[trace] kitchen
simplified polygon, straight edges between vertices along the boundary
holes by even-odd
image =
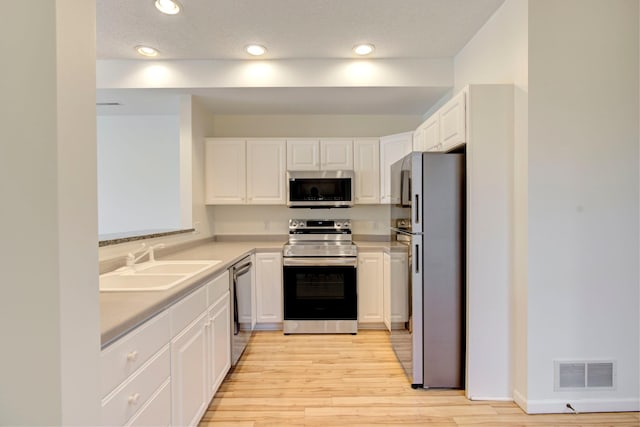
[[[575,19],[575,28],[587,41],[603,34],[579,24],[597,16],[613,28],[622,27],[637,31],[637,2],[606,2],[612,8],[598,9],[599,2],[567,2],[562,8],[549,2],[506,2],[455,59],[455,87],[459,89],[470,83],[515,83],[514,148],[513,243],[506,242],[504,256],[514,275],[503,279],[509,286],[469,309],[490,324],[502,325],[500,335],[488,334],[483,344],[489,348],[498,341],[503,359],[482,361],[497,364],[508,396],[512,386],[533,407],[558,400],[556,393],[548,389],[549,361],[557,358],[618,360],[618,389],[590,396],[619,403],[629,411],[637,406],[637,303],[637,252],[637,226],[637,113],[637,59],[637,37],[630,41],[619,31],[610,30],[608,43],[619,48],[582,52],[563,36],[568,21]],[[17,411],[32,402],[50,402],[38,415],[66,421],[40,421],[50,424],[84,423],[99,410],[93,398],[76,390],[97,390],[98,370],[96,356],[98,323],[96,293],[97,271],[95,241],[96,230],[95,181],[95,149],[79,142],[92,139],[96,129],[77,125],[94,120],[75,104],[77,95],[91,99],[96,86],[75,75],[57,74],[57,84],[42,80],[39,73],[56,68],[52,58],[35,58],[16,48],[8,56],[31,67],[7,67],[8,80],[17,84],[4,90],[12,108],[3,125],[3,141],[17,141],[8,148],[13,162],[2,162],[6,182],[19,182],[21,191],[4,190],[6,205],[26,208],[7,210],[3,230],[9,241],[4,267],[11,289],[4,289],[5,340],[13,348],[22,348],[26,353],[6,355],[2,396],[15,396],[10,406]],[[69,31],[92,33],[91,25],[83,26],[78,14],[93,12],[65,9],[65,2],[57,2],[58,22],[53,17],[53,5],[39,20],[7,18],[2,39],[11,40],[26,29],[39,29],[42,37],[50,40],[57,22]],[[591,64],[580,69],[584,80],[574,79],[572,63],[585,64],[596,56],[619,70],[612,87],[597,89],[598,109],[593,112],[579,95],[589,80],[608,81],[613,71]],[[82,61],[62,54],[67,50],[96,49],[84,36],[67,38],[57,37],[59,61]],[[571,120],[558,124],[545,115],[549,105],[561,105],[560,113],[572,111],[582,119],[579,139]],[[599,115],[604,107],[621,113],[621,126],[607,127]],[[601,151],[603,128],[616,143],[616,150]],[[19,375],[18,365],[37,373],[38,383]],[[592,163],[594,154],[606,160],[604,173]],[[569,189],[578,198],[565,207],[563,197]],[[610,277],[597,265],[614,265],[616,273]],[[216,136],[194,126],[194,137]],[[86,59],[81,64],[90,76],[95,65]],[[554,81],[571,94],[560,99]],[[56,85],[73,85],[74,91],[50,90]],[[194,204],[194,224],[205,216]],[[586,328],[596,334],[588,339],[577,339]],[[31,95],[56,102],[33,104]],[[553,75],[544,74],[548,62],[556,64]],[[219,130],[238,117],[221,118]],[[27,358],[31,355],[51,354],[46,360]],[[514,44],[522,41],[529,50],[520,51]],[[630,331],[623,344],[618,331]],[[562,52],[552,49],[559,39],[562,43]],[[63,106],[58,114],[51,114],[55,104]],[[317,132],[308,136],[342,136]],[[546,133],[549,126],[557,130],[553,137]],[[485,306],[495,306],[498,311],[484,312]],[[220,136],[248,137],[257,135],[229,134]],[[31,111],[28,118],[13,111]],[[567,50],[573,53],[566,62],[562,61]],[[605,233],[585,233],[585,227]],[[38,119],[40,126],[35,130],[31,120]],[[33,268],[33,260],[40,260],[37,272]],[[480,385],[494,380],[480,377]],[[603,192],[603,185],[618,190]],[[546,35],[555,34],[555,41],[547,40]],[[606,253],[596,250],[601,247],[612,249]],[[24,37],[23,43],[40,41]],[[604,311],[606,316],[591,316]]]

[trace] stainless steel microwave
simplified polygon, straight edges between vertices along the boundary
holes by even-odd
[[[353,206],[354,188],[354,172],[349,170],[342,170],[338,171],[287,171],[287,206],[294,208],[344,208]]]

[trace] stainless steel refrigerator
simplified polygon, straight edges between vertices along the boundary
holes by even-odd
[[[391,341],[395,352],[414,388],[464,388],[465,294],[464,290],[465,278],[465,153],[412,152],[391,166],[391,180],[392,198],[390,207],[391,237],[396,250],[405,250],[408,257],[408,273],[403,278],[391,276],[391,288],[392,307],[394,295],[408,295],[408,313],[407,321],[392,326]],[[400,293],[393,288],[398,286],[409,286]]]

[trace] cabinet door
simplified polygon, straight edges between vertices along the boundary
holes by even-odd
[[[206,204],[244,204],[246,200],[246,174],[245,141],[238,139],[229,139],[207,138],[205,145],[205,190]]]
[[[390,307],[391,305],[390,294],[390,282],[391,278],[390,269],[390,256],[388,253],[384,253],[383,256],[383,321],[386,327],[390,332],[391,328],[391,311]]]
[[[440,125],[439,120],[439,116],[437,113],[432,116],[424,123],[423,128],[423,137],[424,151],[439,151],[441,148],[439,135]]]
[[[354,166],[353,159],[353,141],[350,139],[322,139],[320,142],[320,159],[321,161],[320,170],[353,170]]]
[[[282,205],[286,204],[285,185],[286,159],[286,141],[283,139],[251,139],[246,141],[247,187],[247,204],[263,204]]]
[[[319,140],[315,139],[287,139],[286,143],[287,149],[287,170],[320,170]]]
[[[204,312],[192,323],[171,341],[171,374],[172,414],[172,424],[178,426],[188,426],[197,425],[209,402],[207,388],[208,356],[206,323],[208,313]]]
[[[390,254],[390,266],[389,264],[390,277],[394,277],[394,282],[390,282],[390,322],[391,328],[404,328],[404,322],[408,322],[408,257],[405,252]]]
[[[412,151],[412,132],[405,133],[385,136],[380,139],[380,177],[381,199],[381,203],[392,203],[391,197],[390,166],[404,156]]]
[[[282,256],[280,252],[275,253],[258,253],[255,255],[256,261],[256,286],[257,308],[257,323],[278,323],[283,321],[283,310],[282,301],[283,297],[282,288]]]
[[[380,152],[379,139],[376,138],[354,139],[354,160],[355,182],[355,204],[376,204],[380,202],[380,159],[379,161]]]
[[[413,133],[413,151],[425,151],[424,130],[423,126],[425,124],[421,124]]]
[[[358,255],[358,269],[357,273],[358,289],[358,323],[383,323],[383,266],[382,253],[362,253]]]
[[[439,111],[440,133],[440,142],[442,145],[442,150],[445,151],[466,142],[466,105],[465,101],[466,97],[466,93],[462,91],[443,106]]]
[[[151,426],[155,427],[162,426],[171,426],[171,383],[169,378],[163,384],[149,400],[141,410],[131,419],[126,424],[127,427],[136,427]]]
[[[230,292],[228,291],[213,304],[209,310],[209,354],[210,358],[209,365],[211,370],[210,377],[208,399],[212,398],[222,382],[231,365],[231,321],[230,298]]]

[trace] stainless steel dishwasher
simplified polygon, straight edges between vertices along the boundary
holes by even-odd
[[[249,255],[231,267],[230,271],[232,300],[233,302],[233,321],[231,326],[232,346],[232,366],[235,366],[246,346],[250,338],[255,325],[255,314],[252,291],[252,263],[251,258]]]

